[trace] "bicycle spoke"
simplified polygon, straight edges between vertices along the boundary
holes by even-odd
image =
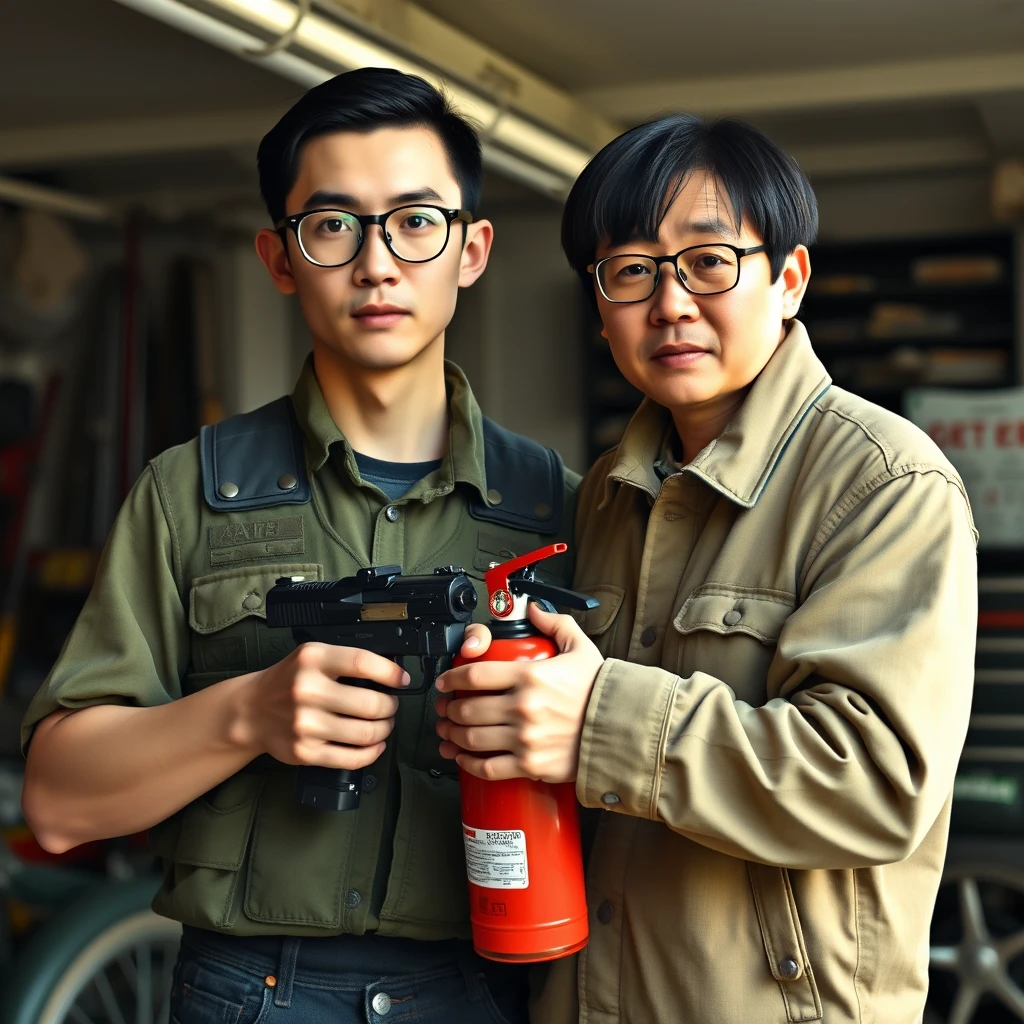
[[[959,952],[957,947],[931,947],[930,952],[930,966],[937,969],[952,971],[956,969],[959,957]]]
[[[95,1024],[92,1020],[77,1004],[73,1004],[70,1009],[68,1015],[68,1020],[74,1022],[74,1024]]]
[[[974,878],[968,877],[960,879],[958,887],[960,908],[965,938],[978,942],[988,938],[988,932],[985,920],[983,907],[977,882]]]
[[[980,993],[970,985],[962,985],[958,991],[955,1001],[948,1018],[947,1024],[970,1024]]]
[[[111,1024],[127,1024],[117,1003],[115,995],[106,974],[101,970],[92,980],[98,992]]]
[[[149,943],[140,943],[135,946],[137,987],[136,992],[136,1007],[135,1024],[153,1024],[153,992],[152,953]]]
[[[130,988],[133,992],[137,992],[137,967],[130,954],[130,951],[126,951],[118,955],[117,962],[121,969],[122,973]]]

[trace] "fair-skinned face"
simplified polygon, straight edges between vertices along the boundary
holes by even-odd
[[[292,229],[286,229],[287,249],[276,230],[260,230],[255,245],[279,292],[297,295],[318,356],[350,370],[369,372],[395,370],[411,363],[435,346],[443,346],[444,332],[454,312],[458,288],[471,286],[486,267],[494,229],[483,219],[468,226],[464,245],[462,221],[455,220],[445,250],[433,261],[416,264],[400,261],[385,246],[381,226],[368,226],[360,252],[346,266],[321,268],[304,259]],[[385,128],[367,133],[339,132],[312,138],[301,150],[298,177],[286,200],[286,215],[322,208],[337,208],[357,214],[381,214],[408,203],[425,203],[447,208],[461,208],[461,192],[439,137],[427,128]]]
[[[796,315],[809,278],[810,267],[807,249],[800,245],[787,257],[780,276],[772,283],[768,256],[762,252],[741,258],[739,282],[733,290],[714,295],[693,295],[684,288],[669,264],[662,264],[659,286],[648,300],[630,303],[611,303],[594,286],[605,336],[620,372],[636,387],[672,413],[689,459],[722,429],[784,337],[783,321]],[[733,220],[732,205],[723,188],[705,173],[692,174],[670,207],[660,227],[657,243],[631,242],[613,248],[602,244],[594,259],[631,252],[655,256],[673,254],[689,246],[722,241],[745,249],[763,242],[745,221],[738,229]],[[694,445],[686,436],[696,432]]]

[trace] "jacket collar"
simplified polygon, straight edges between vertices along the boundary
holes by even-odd
[[[720,436],[711,442],[683,469],[744,508],[754,507],[790,439],[813,404],[831,384],[829,376],[812,349],[805,327],[794,320],[789,332],[753,384],[737,414]],[[606,481],[604,502],[609,498],[612,481],[627,484],[657,497],[662,481],[656,467],[663,458],[665,439],[673,425],[669,410],[645,398],[626,429]]]
[[[444,373],[449,402],[450,425],[448,449],[438,470],[427,478],[431,485],[416,496],[426,501],[441,494],[450,492],[457,481],[473,486],[483,498],[486,494],[485,452],[482,414],[464,374],[454,363],[446,361]],[[339,444],[344,447],[346,464],[355,480],[359,479],[351,446],[330,415],[314,370],[311,354],[306,360],[291,396],[296,416],[304,437],[308,464],[311,472],[318,472],[328,459],[332,445]]]

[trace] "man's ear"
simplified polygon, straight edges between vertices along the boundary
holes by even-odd
[[[266,267],[278,291],[284,294],[295,294],[297,287],[291,269],[288,254],[280,233],[270,229],[263,229],[256,235],[255,246],[258,255]]]
[[[811,272],[809,252],[806,246],[798,245],[787,257],[780,275],[783,285],[783,298],[782,316],[785,321],[796,317],[808,284]]]
[[[479,278],[486,268],[493,239],[493,226],[488,220],[479,220],[468,225],[466,239],[462,249],[460,260],[458,284],[460,288],[469,287]]]

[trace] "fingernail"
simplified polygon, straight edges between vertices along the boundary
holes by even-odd
[[[401,685],[406,686],[410,685],[411,681],[411,677],[409,673],[405,671],[402,676]]]
[[[480,647],[480,641],[478,637],[474,636],[471,636],[464,641],[464,646],[471,649]]]
[[[444,676],[438,678],[435,684],[435,688],[439,691],[445,691],[446,687]]]

